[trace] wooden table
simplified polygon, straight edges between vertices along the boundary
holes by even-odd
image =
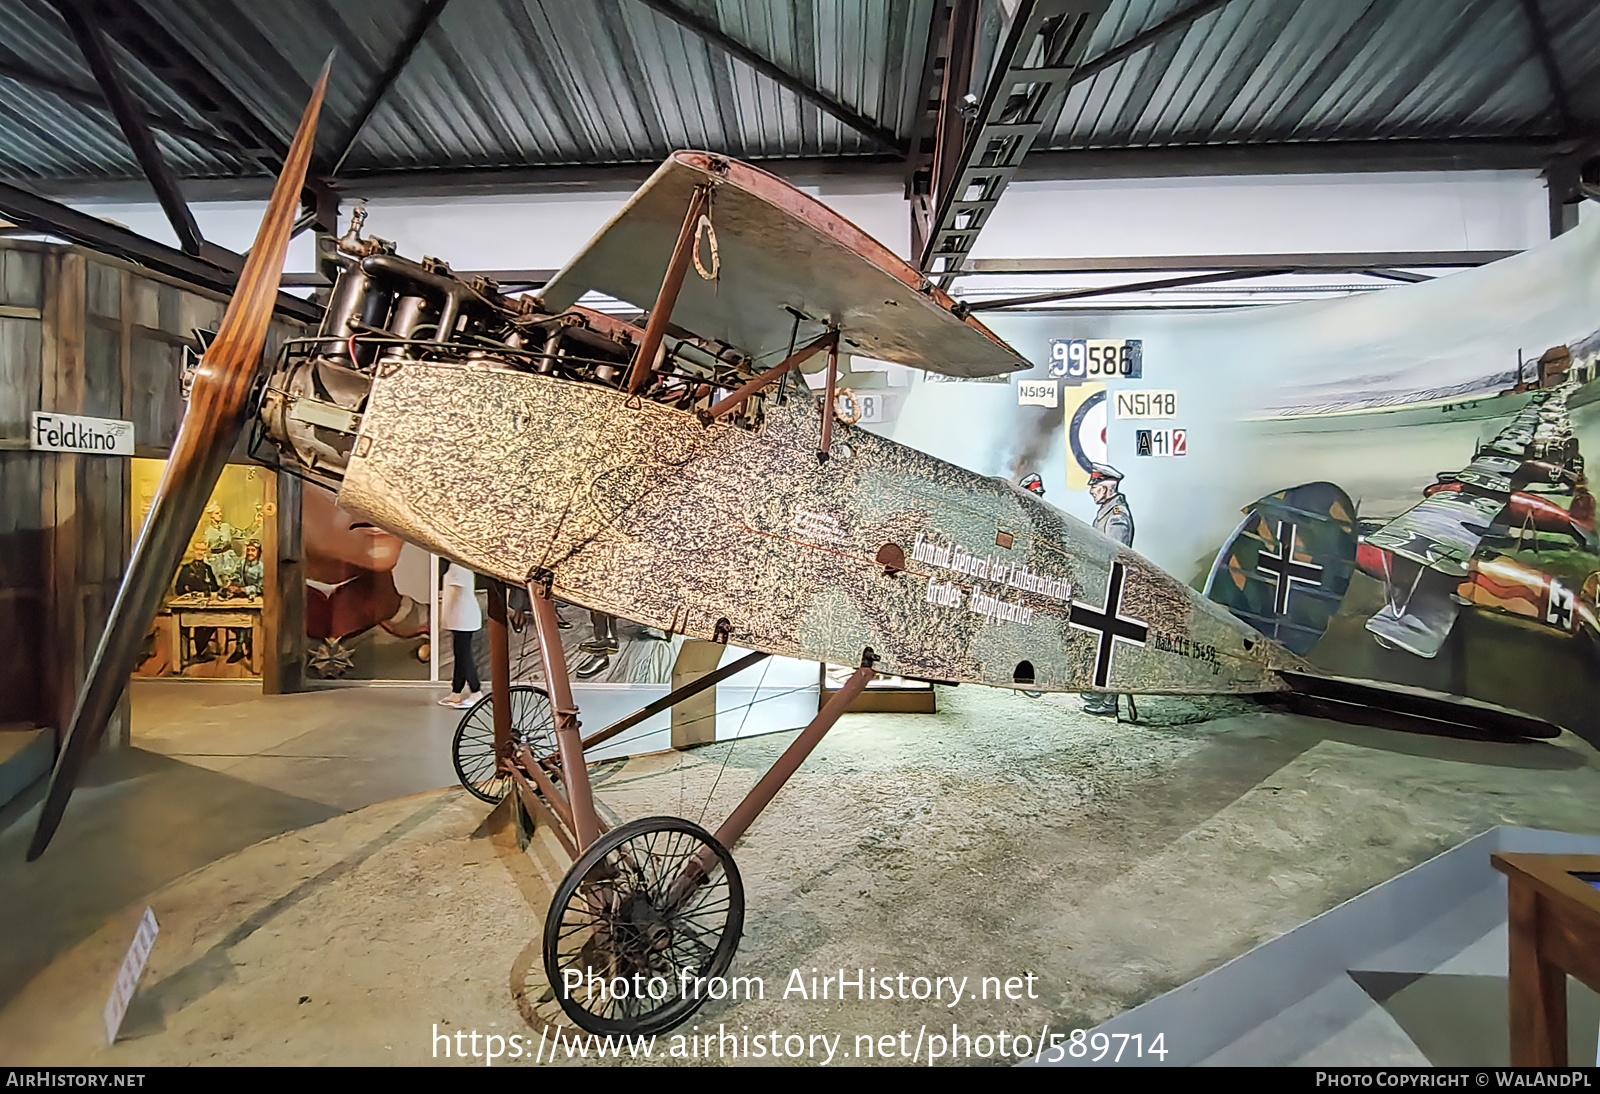
[[[175,664],[180,675],[184,667],[182,632],[196,627],[225,628],[249,628],[251,632],[251,648],[248,666],[252,674],[259,674],[264,638],[262,619],[263,600],[259,598],[212,598],[192,594],[174,598],[167,603],[167,614],[161,621],[175,640],[171,648],[178,654]]]
[[[1600,890],[1574,874],[1600,874],[1600,855],[1493,854],[1490,863],[1508,877],[1510,1050],[1512,1066],[1566,1066],[1568,1062],[1567,999],[1566,978],[1568,974],[1600,993]]]

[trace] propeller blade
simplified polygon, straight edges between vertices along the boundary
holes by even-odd
[[[189,402],[152,507],[139,537],[66,732],[27,859],[32,862],[42,854],[57,829],[82,768],[102,733],[133,669],[144,638],[222,470],[243,429],[279,285],[284,258],[314,142],[315,127],[331,63],[331,56],[314,87],[256,238],[216,336],[204,354],[192,384]]]

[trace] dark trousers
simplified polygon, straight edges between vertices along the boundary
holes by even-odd
[[[454,643],[454,659],[453,692],[459,694],[480,692],[481,688],[473,648],[476,632],[452,631]]]

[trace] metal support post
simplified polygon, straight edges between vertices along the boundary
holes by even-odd
[[[789,370],[798,366],[825,347],[830,350],[830,361],[837,358],[838,331],[834,330],[796,351],[779,363],[755,377],[710,407],[701,417],[708,424],[745,402],[749,397],[762,389]]]
[[[856,670],[834,696],[791,744],[716,832],[715,837],[723,847],[732,847],[775,796],[810,753],[876,674],[869,661]]]
[[[562,776],[580,854],[592,844],[600,832],[580,736],[578,714],[571,692],[569,675],[554,604],[538,585],[532,585],[529,592],[540,643],[546,688],[555,710],[555,732],[562,769]]]
[[[702,185],[695,188],[676,244],[655,303],[649,314],[646,326],[628,376],[627,389],[630,394],[640,392],[654,366],[654,361],[691,258],[698,221],[706,206],[709,195],[708,186]]]
[[[492,713],[493,717],[494,752],[499,766],[503,768],[510,763],[512,756],[512,733],[510,703],[510,677],[506,587],[497,580],[490,580],[488,595]]]
[[[819,455],[819,461],[825,462],[829,457],[833,424],[838,351],[836,340],[829,350],[826,377]]]

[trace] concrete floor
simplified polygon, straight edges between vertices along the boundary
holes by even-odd
[[[1087,1028],[1184,982],[1497,823],[1600,835],[1600,754],[1579,738],[1506,746],[1425,738],[1261,711],[1239,700],[1144,699],[1139,727],[1079,714],[1075,698],[942,688],[939,715],[854,715],[843,720],[735,850],[747,893],[746,931],[731,974],[763,979],[766,999],[709,1003],[694,1020],[700,1030],[797,1035],[818,1052],[855,1053],[858,1035],[892,1036],[909,1056],[918,1034],[1014,1035]],[[264,700],[231,686],[170,683],[135,692],[135,749],[96,763],[98,791],[76,798],[57,843],[38,865],[20,862],[31,816],[0,830],[0,890],[21,895],[0,905],[0,1060],[18,1064],[441,1063],[435,1031],[547,1037],[559,1015],[543,994],[539,936],[553,878],[463,791],[415,792],[448,784],[452,717],[426,688],[348,690]],[[597,767],[597,794],[614,817],[675,814],[715,824],[792,737],[787,733]],[[812,970],[937,977],[1032,977],[1033,997],[957,1003],[783,997],[796,969],[808,983]],[[147,902],[163,927],[121,1041],[107,1048],[99,1019],[117,966]]]

